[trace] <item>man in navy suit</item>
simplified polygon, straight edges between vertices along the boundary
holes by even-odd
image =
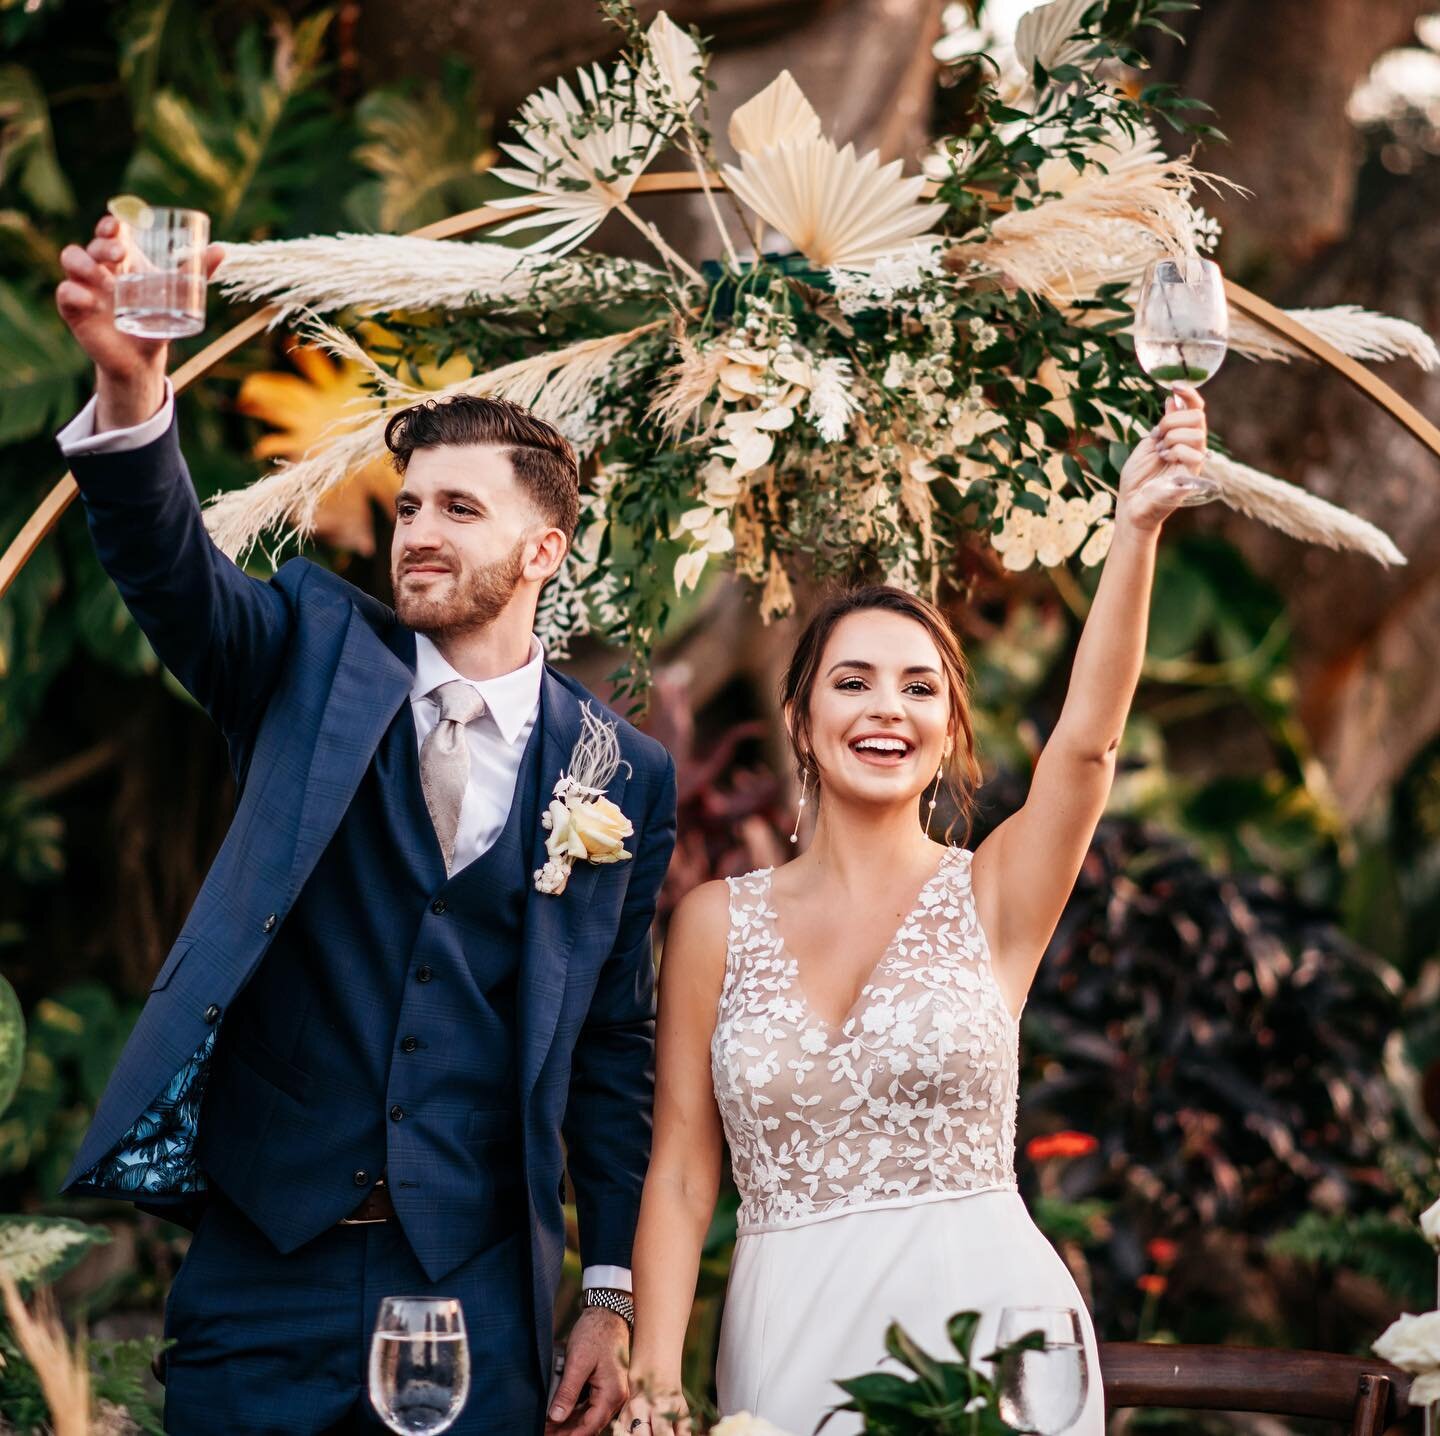
[[[62,434],[100,558],[163,662],[214,719],[227,741],[240,793],[233,823],[110,1081],[65,1188],[126,1198],[194,1225],[196,1234],[167,1301],[166,1430],[197,1435],[379,1431],[366,1395],[366,1362],[378,1304],[383,1295],[448,1295],[462,1300],[474,1368],[470,1398],[454,1432],[594,1435],[625,1398],[631,1244],[648,1153],[653,1074],[651,918],[674,842],[675,778],[669,755],[547,665],[532,631],[539,592],[563,562],[578,516],[578,467],[565,438],[518,407],[480,398],[421,404],[392,420],[386,439],[404,476],[392,552],[394,611],[304,559],[287,562],[269,583],[246,576],[210,543],[176,438],[165,345],[119,333],[111,296],[124,237],[107,217],[88,246],[67,247],[56,305],[97,368],[97,395]],[[610,725],[622,760],[602,799],[620,809],[586,841],[559,893],[542,815],[583,734]],[[585,1307],[570,1337],[563,1381],[546,1413],[554,1297],[563,1259],[566,1164],[578,1209]]]

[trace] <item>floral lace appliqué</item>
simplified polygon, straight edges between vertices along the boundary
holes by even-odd
[[[799,984],[797,965],[777,931],[769,869],[730,880],[730,918],[725,977],[711,1049],[714,1087],[742,1201],[738,1219],[741,1232],[791,1225],[867,1205],[894,1205],[1014,1186],[1014,1144],[1019,1031],[993,978],[987,941],[977,919],[970,884],[970,852],[956,847],[947,852],[837,1031],[810,1010]]]

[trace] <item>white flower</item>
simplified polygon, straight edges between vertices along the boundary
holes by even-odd
[[[536,871],[534,875],[535,885],[540,892],[550,895],[558,895],[564,892],[570,873],[570,864],[551,859],[546,862],[542,869]]]
[[[862,1024],[865,1031],[877,1034],[883,1034],[891,1028],[896,1019],[895,1009],[887,1005],[877,1004],[868,1008],[864,1014]]]
[[[1440,1250],[1440,1200],[1422,1212],[1419,1221],[1422,1233],[1432,1246]]]
[[[812,1026],[803,1031],[800,1038],[801,1051],[811,1055],[817,1055],[825,1050],[827,1045],[825,1034],[821,1028]]]
[[[695,589],[707,564],[709,555],[704,549],[683,553],[676,561],[674,572],[674,580],[677,593],[682,593],[687,589]]]
[[[712,1428],[711,1436],[790,1436],[785,1432],[762,1419],[747,1412],[742,1412],[727,1417]]]
[[[611,799],[601,796],[585,799],[577,798],[567,802],[552,800],[542,821],[550,834],[546,841],[547,851],[552,859],[572,858],[600,863],[611,863],[627,859],[632,855],[623,847],[623,840],[633,834],[633,827],[630,821]]]
[[[1375,1354],[1413,1375],[1426,1378],[1422,1392],[1422,1382],[1418,1381],[1411,1386],[1410,1399],[1412,1404],[1426,1404],[1440,1395],[1440,1311],[1432,1311],[1419,1315],[1403,1314],[1371,1345]]]
[[[1106,520],[1097,526],[1080,552],[1080,557],[1083,564],[1093,566],[1103,561],[1107,554],[1114,535],[1114,522]]]
[[[859,406],[848,385],[851,375],[848,360],[832,356],[823,360],[815,370],[806,413],[822,438],[829,442],[837,442],[844,438],[849,417]]]

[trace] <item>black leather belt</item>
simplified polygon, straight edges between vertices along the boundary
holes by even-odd
[[[395,1218],[396,1214],[389,1190],[382,1177],[349,1216],[341,1219],[339,1225],[358,1225],[382,1223]]]

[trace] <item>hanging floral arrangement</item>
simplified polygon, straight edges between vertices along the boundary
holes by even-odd
[[[277,302],[312,341],[365,374],[368,391],[313,448],[207,510],[215,540],[233,555],[310,536],[327,493],[381,454],[388,413],[429,394],[487,394],[517,400],[560,428],[578,449],[588,476],[575,549],[541,605],[542,637],[556,656],[577,633],[597,632],[644,659],[676,598],[722,567],[753,583],[766,619],[791,610],[793,578],[864,574],[935,594],[963,545],[988,542],[1006,569],[1102,562],[1109,543],[1118,470],[1164,399],[1137,364],[1129,335],[1136,284],[1150,259],[1210,251],[1218,232],[1197,201],[1209,177],[1161,150],[1155,124],[1200,132],[1186,101],[1160,85],[1133,95],[1123,78],[1142,62],[1130,38],[1173,8],[1164,0],[1103,4],[1057,0],[1024,16],[1011,54],[971,57],[980,79],[969,132],[938,141],[918,175],[837,142],[787,71],[732,113],[726,130],[738,162],[718,162],[707,102],[705,47],[662,14],[645,30],[623,0],[600,0],[627,40],[623,58],[538,91],[522,107],[500,176],[517,190],[497,206],[517,211],[480,243],[353,235],[231,246],[219,276],[233,298]],[[1226,503],[1303,539],[1404,562],[1390,538],[1359,518],[1218,453],[1208,463]],[[638,177],[668,147],[688,159],[713,228],[713,260],[692,265],[631,205]],[[1309,327],[1349,354],[1440,363],[1433,342],[1413,325],[1347,307],[1304,314]],[[583,248],[612,215],[638,229],[655,255],[648,264]],[[1301,352],[1257,325],[1234,324],[1230,348],[1251,358],[1288,360]],[[461,357],[471,373],[439,388],[424,384],[421,371]]]

